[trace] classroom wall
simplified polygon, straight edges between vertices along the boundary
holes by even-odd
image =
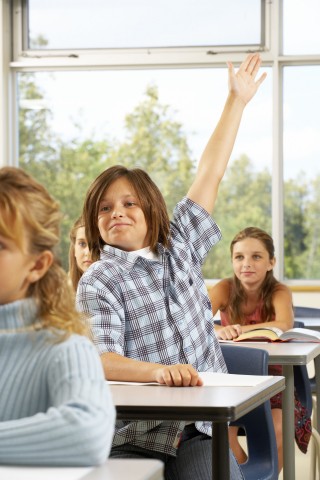
[[[318,289],[314,289],[308,290],[295,288],[289,287],[292,291],[293,297],[293,301],[294,305],[299,306],[311,307],[316,308],[320,308],[320,288]]]

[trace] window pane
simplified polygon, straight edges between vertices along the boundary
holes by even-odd
[[[320,122],[318,113],[320,108],[320,98],[318,94],[320,79],[320,66],[308,66],[306,67],[287,67],[284,71],[284,167],[285,189],[285,276],[289,279],[320,279],[320,168],[319,164],[320,150],[319,140]]]
[[[79,0],[29,0],[29,48],[69,49],[76,48],[132,48],[231,45],[259,45],[261,41],[261,0],[226,0],[222,2],[217,0]],[[249,24],[251,28],[243,28]]]
[[[80,213],[85,192],[93,178],[109,165],[119,163],[131,166],[138,165],[146,170],[158,184],[166,199],[170,213],[178,200],[186,193],[194,176],[195,167],[209,137],[219,118],[227,92],[227,68],[219,69],[162,70],[32,73],[19,73],[20,139],[20,164],[47,186],[53,195],[59,199],[65,214],[62,246],[65,267],[67,265],[68,233],[71,224]],[[271,94],[272,76],[270,70],[267,79],[252,103],[247,107],[232,157],[232,162],[220,187],[215,217],[222,230],[224,239],[213,251],[205,266],[206,278],[217,278],[230,274],[229,242],[239,229],[252,224],[271,230]]]
[[[284,50],[284,54],[288,55],[301,54],[320,54],[320,31],[319,27],[320,13],[320,4],[319,0],[284,0],[283,5],[283,25],[284,35],[283,40]]]

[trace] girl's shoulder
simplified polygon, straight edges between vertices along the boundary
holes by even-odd
[[[286,285],[280,282],[278,282],[275,287],[273,291],[272,297],[273,299],[278,298],[288,298],[292,299],[292,293],[289,287]]]
[[[214,303],[219,310],[224,310],[228,304],[231,290],[232,286],[232,278],[227,278],[221,280],[216,284],[208,289],[211,302]]]
[[[50,351],[47,352],[56,359],[61,359],[60,360],[68,358],[80,364],[84,363],[88,363],[88,361],[96,360],[100,361],[99,355],[95,346],[93,342],[86,336],[74,333],[65,338],[57,339],[54,333],[55,338],[51,337],[52,341]]]

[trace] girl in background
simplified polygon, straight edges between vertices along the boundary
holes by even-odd
[[[60,266],[55,250],[59,240],[60,211],[57,204],[43,187],[21,169],[6,167],[0,169],[0,389],[0,463],[63,466],[86,466],[104,463],[109,453],[114,429],[115,411],[110,394],[104,378],[101,362],[94,346],[86,336],[86,326],[81,320],[74,307],[74,296],[68,284],[67,275]]]
[[[294,319],[292,303],[292,295],[287,286],[279,282],[273,275],[273,269],[276,261],[273,240],[265,231],[255,227],[248,227],[237,234],[232,241],[230,247],[234,276],[220,281],[213,287],[209,291],[213,315],[220,309],[221,325],[215,325],[216,336],[220,339],[231,340],[243,333],[254,328],[264,327],[267,321],[269,327],[277,327],[284,331],[292,328]],[[311,420],[306,415],[306,411],[296,397],[295,405],[296,441],[301,451],[306,452],[311,433]],[[281,471],[283,463],[282,424],[282,396],[279,394],[271,399],[271,405],[278,449],[279,471]],[[238,427],[230,427],[229,431],[230,445],[239,463],[246,462],[246,455],[239,443],[237,437]],[[280,366],[269,366],[270,375],[282,375],[282,370]]]
[[[69,262],[69,274],[70,278],[74,291],[78,290],[77,289],[78,283],[82,275],[91,265],[93,263],[89,249],[85,233],[85,228],[84,223],[81,216],[79,217],[71,228],[70,235]]]

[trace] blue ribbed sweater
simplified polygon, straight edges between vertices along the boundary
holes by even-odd
[[[104,378],[101,362],[94,346],[84,337],[73,335],[66,340],[57,343],[55,335],[48,330],[30,331],[22,331],[37,320],[37,310],[33,299],[27,299],[0,306],[0,464],[9,464],[59,465],[86,466],[99,464],[105,461],[110,450],[114,430],[115,412],[110,392]]]

